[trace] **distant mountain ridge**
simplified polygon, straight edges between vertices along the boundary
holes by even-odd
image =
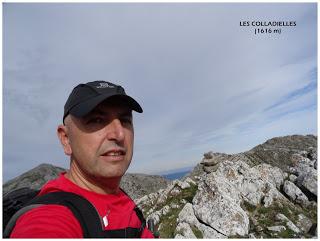
[[[16,189],[24,187],[29,187],[33,189],[39,189],[48,181],[57,178],[59,174],[66,171],[66,169],[49,164],[40,164],[40,165],[22,174],[17,177],[10,180],[3,184],[3,193],[4,195],[9,192]],[[156,175],[136,174],[130,173],[126,173],[122,178],[120,186],[125,192],[129,194],[131,198],[136,199],[165,187],[170,183],[170,181],[161,176]]]

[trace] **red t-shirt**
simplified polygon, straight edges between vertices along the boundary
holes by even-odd
[[[82,229],[78,221],[67,207],[59,205],[45,205],[33,209],[25,213],[18,219],[14,228],[9,238],[83,238]],[[106,230],[113,229],[120,229],[128,227],[139,228],[141,223],[134,210],[135,205],[133,201],[125,194],[122,191],[117,194],[100,194],[83,189],[76,185],[65,177],[63,172],[59,178],[48,182],[41,190],[40,195],[51,192],[62,191],[71,192],[83,196],[94,205],[102,219]],[[142,234],[141,238],[153,238],[154,236],[146,227]]]

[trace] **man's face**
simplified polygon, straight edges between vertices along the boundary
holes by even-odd
[[[72,161],[74,161],[81,173],[92,179],[119,178],[125,173],[129,166],[132,158],[133,152],[134,132],[132,120],[132,111],[125,105],[110,101],[99,105],[91,112],[83,118],[78,118],[69,115],[66,120],[67,132],[70,148],[70,153],[65,152],[71,156]]]

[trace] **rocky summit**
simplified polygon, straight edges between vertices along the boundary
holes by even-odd
[[[317,237],[317,137],[312,135],[294,135],[274,138],[246,152],[230,155],[222,153],[206,152],[199,163],[189,175],[181,180],[176,180],[165,188],[149,194],[135,201],[141,207],[146,218],[153,220],[162,238],[313,238]]]

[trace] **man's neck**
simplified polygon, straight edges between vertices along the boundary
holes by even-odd
[[[120,190],[120,178],[110,178],[106,180],[104,179],[100,179],[96,178],[94,179],[90,178],[79,170],[79,168],[74,165],[71,165],[70,168],[65,175],[65,177],[78,186],[89,191],[90,191],[101,194],[117,194]]]

